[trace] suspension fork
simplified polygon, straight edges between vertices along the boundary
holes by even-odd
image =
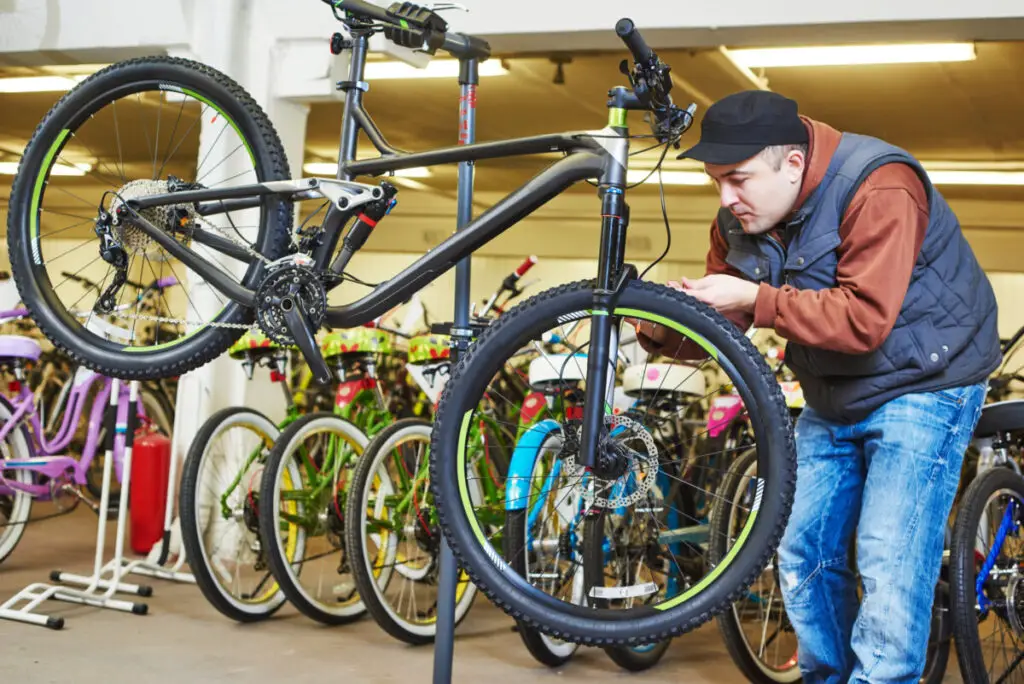
[[[594,468],[606,410],[613,398],[615,375],[609,368],[610,362],[613,369],[618,350],[617,318],[611,315],[618,295],[636,275],[635,268],[624,268],[626,233],[628,222],[628,208],[624,199],[622,185],[607,185],[602,190],[602,231],[597,284],[592,305],[591,330],[588,357],[580,457],[579,463],[589,470]]]

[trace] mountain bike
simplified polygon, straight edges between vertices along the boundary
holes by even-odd
[[[27,147],[12,189],[8,241],[17,288],[45,334],[71,357],[108,374],[132,380],[176,375],[210,362],[255,324],[271,339],[298,346],[318,379],[331,376],[313,335],[322,325],[351,329],[380,316],[573,185],[591,180],[599,197],[600,253],[596,279],[553,288],[518,305],[482,332],[459,363],[441,401],[432,436],[430,475],[441,526],[459,563],[493,602],[527,623],[560,638],[602,645],[654,643],[697,627],[728,606],[760,572],[776,548],[788,518],[795,481],[794,439],[781,392],[756,350],[726,318],[683,293],[649,282],[624,258],[629,214],[626,198],[631,139],[638,138],[664,146],[661,159],[692,124],[695,104],[685,109],[672,103],[670,71],[626,18],[615,27],[634,59],[620,68],[629,85],[610,89],[604,128],[462,145],[414,154],[391,147],[362,106],[368,40],[372,34],[434,54],[441,49],[462,61],[463,107],[476,107],[477,64],[491,55],[486,41],[453,32],[436,12],[404,2],[387,10],[360,0],[324,0],[348,32],[334,43],[351,58],[349,77],[340,83],[345,99],[338,177],[291,179],[281,142],[262,109],[233,80],[207,66],[182,59],[157,57],[128,60],[99,71],[68,92],[46,116]],[[639,323],[675,334],[676,348],[651,351],[651,359],[692,345],[736,387],[752,418],[761,494],[745,528],[722,561],[693,584],[654,599],[593,608],[535,589],[514,572],[473,511],[466,450],[469,429],[492,380],[505,377],[505,364],[525,346],[573,320],[589,331],[588,378],[582,420],[566,427],[578,443],[571,467],[594,473],[583,493],[594,516],[605,506],[636,506],[638,498],[604,497],[626,473],[639,472],[649,491],[661,461],[656,445],[641,452],[618,437],[642,434],[642,420],[613,435],[605,413],[614,383],[608,363],[622,329]],[[85,153],[96,121],[126,134],[118,123],[130,115],[133,150],[152,150],[152,158],[103,161],[89,174],[109,190],[82,203],[93,233],[82,246],[108,265],[108,276],[92,310],[99,316],[115,311],[130,270],[185,266],[208,285],[202,298],[194,287],[178,310],[188,332],[147,345],[94,333],[68,313],[71,307],[50,267],[64,256],[49,238],[61,228],[46,199],[62,187],[50,178],[54,165]],[[352,180],[412,167],[550,153],[565,154],[398,274],[349,305],[327,306],[325,294],[350,277],[346,268],[372,232],[383,232],[398,189],[388,182],[365,183]],[[322,223],[306,220],[292,231],[291,203],[306,199],[322,200]],[[198,166],[178,155],[177,131],[184,137],[202,119],[205,143],[190,138],[185,150],[203,149]],[[356,161],[356,142],[361,130],[381,155]],[[630,112],[647,112],[650,133],[630,135]],[[650,593],[649,582],[621,589],[638,598]],[[462,347],[474,335],[461,329],[451,332]],[[135,326],[139,317],[126,316],[125,326]]]

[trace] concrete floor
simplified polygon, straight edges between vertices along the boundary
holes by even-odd
[[[241,626],[225,619],[206,603],[195,585],[181,585],[135,575],[131,581],[153,584],[155,595],[148,599],[149,615],[141,616],[53,601],[40,608],[66,620],[62,632],[0,619],[0,640],[5,680],[36,683],[73,681],[77,684],[104,683],[340,681],[366,683],[430,683],[433,647],[410,647],[392,640],[368,618],[351,625],[334,628],[319,626],[287,605],[269,622]],[[477,682],[511,678],[515,681],[578,681],[593,684],[631,679],[647,682],[725,683],[742,681],[722,646],[717,628],[712,624],[676,640],[659,666],[637,676],[620,670],[600,650],[582,649],[567,666],[553,671],[534,662],[511,629],[511,620],[484,600],[479,600],[458,631],[453,682]],[[88,574],[92,563],[96,524],[94,515],[82,506],[74,513],[30,526],[17,550],[0,566],[0,603],[31,582],[46,581],[53,568]],[[961,682],[953,657],[944,683]],[[49,506],[38,505],[33,517],[50,513]],[[110,523],[108,538],[113,536],[114,523]]]

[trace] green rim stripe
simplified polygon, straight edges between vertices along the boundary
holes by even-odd
[[[688,600],[702,591],[719,576],[720,576],[735,558],[744,545],[752,530],[759,511],[762,490],[759,486],[758,494],[746,523],[736,541],[722,560],[698,583],[682,594],[654,607],[658,610],[668,610]],[[475,536],[485,549],[488,543],[474,514],[466,483],[465,470],[465,449],[473,411],[469,410],[464,415],[460,433],[456,463],[460,496],[463,507]],[[718,350],[707,340],[690,329],[662,316],[630,308],[616,308],[613,313],[617,316],[629,316],[655,321],[677,331],[698,344],[714,358],[719,359]],[[588,311],[592,315],[609,315],[605,312]]]
[[[679,605],[701,592],[723,572],[734,559],[744,545],[751,531],[759,510],[761,490],[759,487],[758,495],[747,521],[736,541],[722,560],[699,582],[684,593],[653,607],[658,610],[667,610]],[[704,338],[686,327],[664,317],[630,308],[615,309],[615,315],[630,316],[653,320],[673,329],[694,341],[709,353],[715,360],[719,358],[717,349]]]
[[[234,121],[215,104],[205,97],[191,90],[184,88],[180,88],[181,92],[189,95],[203,102],[218,112],[219,115],[224,117],[234,129],[243,143],[254,165],[256,164],[255,157],[247,139],[242,133]]]
[[[654,321],[673,329],[695,342],[711,355],[714,359],[719,360],[719,355],[718,350],[706,339],[688,328],[666,318],[661,316],[629,308],[618,308],[613,312],[617,315],[635,317]]]
[[[42,164],[41,169],[34,186],[32,200],[32,208],[30,214],[30,237],[34,242],[39,240],[39,229],[38,216],[42,191],[46,176],[54,159],[70,133],[70,129],[63,129],[58,135],[45,157]],[[39,251],[39,258],[41,264],[41,251]],[[39,249],[38,244],[34,248]]]
[[[713,570],[701,579],[698,583],[682,594],[675,597],[653,607],[658,610],[668,610],[688,600],[705,589],[711,583],[729,566],[744,545],[752,529],[758,513],[760,496],[739,536],[724,558],[719,562]]]
[[[626,127],[627,114],[626,110],[622,108],[609,108],[609,114],[608,125],[611,127]]]
[[[466,479],[466,469],[465,450],[473,412],[470,410],[465,413],[460,431],[456,464],[460,497],[470,525],[477,539],[484,548],[489,543],[483,533],[474,513],[468,490]]]

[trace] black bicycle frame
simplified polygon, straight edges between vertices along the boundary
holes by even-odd
[[[381,175],[407,168],[553,152],[567,152],[567,157],[555,162],[471,222],[465,229],[443,241],[434,249],[359,300],[349,304],[327,308],[325,323],[333,327],[356,327],[378,317],[454,267],[456,263],[508,229],[580,180],[595,179],[603,186],[622,186],[625,174],[622,161],[609,151],[613,143],[625,143],[625,129],[616,130],[623,138],[606,143],[600,138],[616,136],[609,128],[600,134],[583,131],[456,146],[418,153],[406,153],[391,147],[363,107],[362,97],[367,85],[363,82],[368,34],[353,30],[349,80],[338,85],[346,91],[341,140],[338,179],[348,181],[359,175]],[[204,216],[260,205],[270,195],[295,193],[273,188],[274,182],[245,186],[166,193],[139,198],[130,203],[136,210],[167,204],[193,203]],[[209,281],[223,295],[248,307],[254,306],[254,292],[239,284],[199,254],[136,214],[128,218],[170,253]],[[355,212],[340,209],[332,203],[323,221],[323,234],[320,246],[313,253],[314,269],[327,269],[344,227]],[[240,251],[237,246],[213,233],[198,229],[194,240],[249,263],[255,258]],[[356,140],[361,129],[383,156],[355,161]]]
[[[381,315],[455,267],[457,263],[579,181],[596,178],[602,201],[602,223],[599,265],[590,343],[581,464],[592,466],[604,414],[610,355],[615,343],[611,316],[614,294],[624,275],[624,256],[628,211],[624,199],[628,142],[622,109],[641,109],[631,92],[621,87],[614,90],[608,129],[546,135],[502,141],[461,145],[420,153],[407,153],[391,147],[363,107],[362,96],[368,85],[363,81],[368,39],[366,31],[352,30],[350,79],[337,85],[346,92],[337,180],[349,182],[359,175],[381,175],[407,168],[561,151],[567,156],[552,164],[405,269],[354,303],[327,308],[325,324],[342,328],[357,327]],[[280,181],[223,189],[205,189],[148,196],[129,202],[135,210],[159,205],[191,202],[204,215],[258,206],[270,196],[304,197],[300,181]],[[254,307],[255,294],[206,261],[203,257],[136,214],[127,218],[188,267],[205,277],[215,289],[245,306]],[[347,209],[332,201],[322,224],[322,240],[312,254],[315,269],[321,272],[338,264],[330,264],[344,228],[359,208]],[[251,263],[254,259],[209,231],[202,231],[194,240]],[[363,131],[382,156],[372,159],[354,160],[359,130]]]

